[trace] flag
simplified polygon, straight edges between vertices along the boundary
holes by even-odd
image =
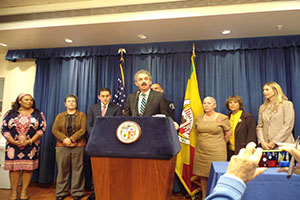
[[[123,109],[124,109],[126,97],[125,92],[125,86],[124,75],[123,70],[124,60],[123,56],[121,56],[120,63],[120,69],[117,81],[117,89],[114,96],[113,101],[113,103],[117,104],[119,106]]]
[[[194,153],[196,145],[197,139],[197,133],[195,127],[195,121],[197,116],[204,113],[199,93],[198,86],[197,78],[195,68],[195,64],[194,60],[196,56],[194,52],[191,58],[191,65],[189,77],[186,88],[185,96],[179,132],[179,138],[181,146],[181,151],[177,155],[176,167],[175,171],[185,188],[189,195],[193,196],[200,191],[200,183],[196,176],[193,173],[193,163]]]

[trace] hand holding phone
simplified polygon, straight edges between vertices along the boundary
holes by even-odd
[[[290,178],[293,172],[300,175],[300,170],[299,165],[295,169],[295,163],[297,160],[299,164],[300,160],[300,150],[298,149],[300,137],[299,135],[295,143],[296,144],[279,144],[279,148],[280,150],[284,150],[288,152],[292,155],[292,158],[289,167],[283,168],[281,168],[277,171],[280,172],[288,172],[287,177],[288,178]]]

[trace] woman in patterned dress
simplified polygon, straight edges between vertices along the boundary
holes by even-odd
[[[2,135],[7,139],[4,169],[9,171],[9,175],[11,187],[10,200],[14,200],[18,198],[17,191],[20,176],[22,180],[22,186],[20,198],[22,200],[28,199],[27,190],[31,180],[33,170],[38,168],[39,148],[40,138],[46,130],[46,121],[43,114],[39,110],[35,108],[35,102],[33,98],[30,94],[20,94],[13,105],[12,109],[5,114],[2,124]]]

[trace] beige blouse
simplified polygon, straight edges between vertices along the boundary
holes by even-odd
[[[259,115],[257,129],[257,133],[258,141],[259,143],[264,142],[272,142],[276,144],[276,143],[281,142],[290,143],[294,142],[294,138],[292,132],[294,125],[295,116],[294,112],[293,103],[290,101],[285,100],[280,106],[279,106],[277,110],[273,111],[272,112],[270,108],[266,108],[264,111],[261,104],[259,111]]]

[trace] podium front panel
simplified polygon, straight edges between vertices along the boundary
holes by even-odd
[[[171,118],[161,117],[120,117],[97,117],[91,134],[88,143],[86,150],[89,156],[104,157],[138,158],[163,159],[170,159],[180,151],[180,145],[177,133],[174,127],[173,121]],[[132,121],[137,123],[141,128],[141,136],[136,142],[129,144],[125,144],[119,141],[116,135],[116,131],[120,124],[126,121]]]

